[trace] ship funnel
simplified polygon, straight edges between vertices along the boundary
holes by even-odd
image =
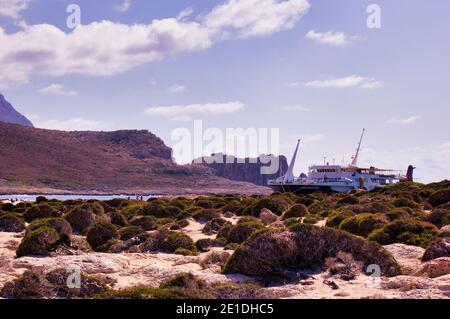
[[[407,171],[406,177],[406,181],[411,182],[413,182],[413,172],[415,168],[411,165],[409,165]]]
[[[300,143],[300,139],[299,139],[294,153],[289,166],[286,173],[283,177],[283,181],[292,181],[294,180],[294,176],[293,171],[297,155],[298,150]]]
[[[365,128],[364,128],[361,135],[356,151],[355,155],[352,157],[352,161],[350,165],[354,167],[356,167],[357,166],[358,158],[362,141],[365,132]]]

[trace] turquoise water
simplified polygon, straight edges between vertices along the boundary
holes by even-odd
[[[38,195],[27,195],[10,194],[6,195],[0,195],[0,200],[11,200],[16,201],[16,200],[25,201],[35,201],[38,196],[44,196],[48,199],[54,199],[63,201],[66,200],[82,199],[83,200],[110,200],[115,198],[128,199],[128,198],[132,199],[136,199],[136,196],[124,195]],[[156,196],[148,195],[143,197],[144,200],[155,197]]]

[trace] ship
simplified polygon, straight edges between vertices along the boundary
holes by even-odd
[[[330,165],[328,162],[323,165],[314,165],[309,167],[308,174],[302,174],[296,178],[293,172],[294,166],[301,141],[299,139],[289,166],[285,174],[277,179],[268,181],[268,186],[276,192],[288,192],[298,194],[310,194],[315,192],[332,193],[339,193],[350,192],[354,190],[371,190],[378,187],[382,187],[404,181],[413,181],[413,172],[415,168],[411,165],[407,168],[406,175],[397,170],[387,169],[380,169],[373,166],[367,167],[358,167],[358,159],[363,139],[365,132],[364,128],[357,146],[355,155],[351,157],[351,163],[348,165]]]

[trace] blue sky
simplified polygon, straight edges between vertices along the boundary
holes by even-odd
[[[53,129],[82,130],[149,129],[172,147],[171,132],[176,127],[193,128],[192,120],[201,119],[205,127],[230,128],[280,128],[280,152],[290,157],[298,137],[303,139],[295,172],[305,171],[309,165],[323,161],[323,156],[340,164],[343,157],[347,163],[364,126],[367,131],[359,164],[404,170],[409,163],[415,165],[418,180],[426,182],[450,178],[450,104],[450,62],[450,2],[445,0],[421,1],[288,0],[174,1],[114,0],[110,1],[0,0],[0,67],[0,90],[19,111],[29,116],[36,126]],[[74,31],[66,26],[66,8],[73,2],[81,7],[81,26]],[[367,6],[375,2],[381,10],[381,29],[367,28]]]

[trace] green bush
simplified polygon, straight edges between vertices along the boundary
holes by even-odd
[[[102,222],[110,222],[110,218],[105,214],[103,206],[97,203],[84,203],[73,208],[65,215],[65,219],[71,224],[73,230],[80,233],[86,233],[87,229],[97,223]]]
[[[160,239],[158,243],[158,247],[164,251],[169,252],[175,252],[179,248],[183,248],[192,252],[196,252],[196,248],[194,243],[192,239],[188,236],[182,233],[170,231],[167,235]]]
[[[122,213],[113,211],[114,212],[111,212],[107,215],[110,217],[111,223],[115,225],[120,227],[124,227],[128,225],[128,222],[126,218]]]
[[[202,238],[204,239],[200,239],[195,242],[195,245],[198,251],[203,252],[204,252],[208,251],[210,247],[222,247],[226,244],[226,240],[220,238],[216,239],[206,238]]]
[[[25,214],[24,212],[24,217],[27,222],[31,222],[36,219],[45,218],[55,217],[59,217],[63,214],[61,212],[56,210],[52,207],[46,203],[42,203],[38,205],[35,205],[26,210]]]
[[[439,190],[431,194],[427,201],[434,207],[450,202],[450,188],[446,189]]]
[[[405,207],[414,208],[418,208],[419,206],[416,202],[406,197],[402,197],[395,199],[392,203],[394,206],[399,207]]]
[[[28,255],[47,255],[57,247],[59,242],[60,238],[57,232],[54,228],[48,227],[41,227],[35,230],[27,232],[25,236],[22,240],[17,249],[16,252],[17,257],[20,257]]]
[[[6,203],[1,204],[1,210],[5,211],[6,212],[12,212],[16,210],[16,206],[13,204],[8,202]]]
[[[393,221],[399,219],[403,219],[412,217],[410,210],[405,208],[396,208],[384,214],[391,220],[389,221]]]
[[[335,211],[327,217],[326,224],[327,227],[338,228],[341,222],[347,218],[354,216],[352,215],[354,214],[350,211]]]
[[[226,226],[231,226],[232,224],[228,221],[224,219],[219,217],[220,218],[215,218],[207,222],[203,229],[202,228],[202,233],[209,235],[217,234],[220,230],[222,228]]]
[[[339,229],[349,232],[353,234],[361,236],[366,237],[376,229],[377,229],[388,223],[390,221],[385,215],[381,214],[375,214],[363,213],[347,218],[340,223]]]
[[[438,208],[432,210],[432,212],[424,217],[425,221],[429,222],[435,225],[439,228],[450,224],[450,210]]]
[[[158,227],[158,223],[157,219],[153,216],[135,216],[130,220],[130,224],[133,226],[137,226],[142,228],[147,231],[156,230]]]
[[[125,241],[130,239],[143,233],[145,233],[145,231],[142,227],[134,226],[127,226],[129,227],[124,227],[120,229],[119,230],[119,235],[121,240]]]
[[[302,204],[308,207],[316,202],[313,198],[305,196],[301,196],[303,197],[298,197],[295,201],[295,203],[300,204]]]
[[[307,216],[303,218],[303,223],[306,224],[317,224],[315,223],[319,222],[319,217],[315,215],[310,214],[308,215]]]
[[[253,233],[257,231],[265,228],[264,224],[260,222],[246,222],[244,223],[239,223],[233,226],[230,230],[227,237],[228,243],[241,243],[248,239]]]
[[[396,243],[426,247],[431,241],[438,231],[436,227],[432,224],[416,220],[416,219],[411,218],[407,219],[396,220],[386,225],[379,229],[375,230],[368,236],[368,240],[374,241],[384,245]]]
[[[198,222],[202,223],[206,223],[211,220],[220,217],[220,211],[210,208],[205,208],[201,210],[194,213],[193,218]]]
[[[87,233],[87,241],[94,251],[106,252],[109,247],[106,245],[110,240],[119,238],[119,234],[116,228],[113,224],[105,222],[101,222],[94,225],[94,226],[90,227]]]
[[[59,236],[62,243],[69,245],[71,241],[72,229],[71,225],[65,220],[61,218],[46,218],[44,219],[36,220],[31,223],[28,227],[27,232],[30,232],[38,229],[42,227],[50,227],[56,230]]]
[[[295,204],[286,211],[282,216],[282,220],[283,220],[294,217],[303,217],[307,215],[308,214],[308,210],[306,206],[303,204]]]
[[[259,218],[260,211],[264,208],[268,209],[278,216],[281,216],[283,212],[287,210],[293,203],[288,197],[277,195],[279,196],[271,196],[265,197],[257,201],[249,207],[246,208],[244,212],[245,215],[251,215]]]
[[[3,214],[5,215],[0,215],[0,231],[3,232],[21,232],[25,229],[25,225],[24,221],[20,218],[12,214]]]
[[[354,196],[346,196],[339,200],[336,204],[336,208],[338,208],[347,205],[355,205],[360,203],[358,198]]]
[[[344,232],[324,227],[318,227],[310,225],[297,224],[292,226],[287,230],[269,230],[256,233],[239,247],[228,260],[224,268],[224,273],[238,273],[251,276],[270,276],[283,274],[288,270],[311,269],[324,266],[325,260],[330,257],[334,257],[340,252],[351,254],[355,260],[360,261],[365,268],[372,263],[380,266],[382,274],[388,276],[395,276],[401,273],[400,268],[393,257],[381,246],[367,241]]]

